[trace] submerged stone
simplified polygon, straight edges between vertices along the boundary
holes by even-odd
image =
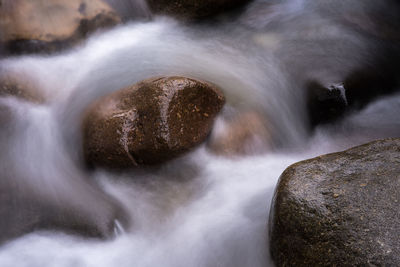
[[[209,147],[214,153],[230,157],[257,154],[262,153],[269,150],[271,148],[272,136],[271,130],[267,125],[266,119],[260,112],[254,111],[245,111],[237,115],[231,119],[226,121],[220,129],[214,129],[208,144]]]
[[[44,93],[37,89],[33,82],[27,77],[22,75],[16,75],[18,74],[2,71],[0,69],[0,97],[12,96],[29,101],[35,103],[42,103],[46,101],[46,97]]]
[[[297,163],[287,168],[281,176],[274,196],[270,218],[270,248],[272,256],[277,266],[397,266],[400,262],[400,239],[398,238],[400,231],[400,139],[388,139],[376,141],[341,152],[326,155]]]
[[[211,129],[215,117],[224,105],[224,95],[213,85],[196,80],[182,77],[164,77],[146,80],[101,98],[88,108],[83,120],[83,142],[86,161],[91,165],[109,168],[128,168],[143,164],[152,164],[161,163],[178,156],[204,141]]]

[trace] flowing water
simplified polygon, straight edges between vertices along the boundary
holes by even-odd
[[[95,34],[86,42],[71,50],[50,56],[37,55],[6,58],[0,61],[0,68],[19,73],[41,88],[48,101],[40,106],[9,97],[0,98],[0,110],[11,114],[13,121],[0,121],[5,126],[0,135],[1,154],[0,170],[4,176],[15,177],[23,195],[34,191],[78,209],[95,213],[102,202],[86,193],[90,185],[81,183],[86,178],[99,184],[103,190],[123,204],[132,222],[132,227],[123,230],[116,221],[116,237],[109,241],[82,238],[52,231],[34,232],[0,246],[0,266],[75,266],[170,266],[227,266],[272,266],[268,250],[268,218],[271,200],[276,183],[282,171],[292,163],[325,153],[341,150],[378,138],[400,135],[400,126],[396,115],[400,112],[400,96],[395,95],[377,100],[362,110],[353,112],[344,120],[335,124],[319,127],[312,133],[308,130],[303,85],[309,80],[317,80],[324,84],[341,82],[352,69],[370,62],[385,44],[341,23],[339,17],[349,9],[353,11],[376,7],[357,5],[352,1],[318,1],[293,0],[289,1],[255,1],[244,10],[210,22],[188,25],[163,17],[157,17],[148,21],[130,22],[105,32]],[[100,96],[147,78],[159,75],[181,75],[209,81],[218,85],[226,95],[227,103],[216,126],[220,124],[223,116],[233,110],[239,112],[254,108],[265,116],[271,130],[271,150],[256,155],[230,158],[215,155],[204,145],[174,161],[151,169],[137,170],[123,174],[113,174],[101,171],[89,172],[82,166],[80,121],[82,113],[89,103]]]

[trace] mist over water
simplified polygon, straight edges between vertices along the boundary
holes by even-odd
[[[66,266],[118,266],[213,267],[272,266],[268,251],[268,219],[271,200],[277,180],[285,168],[298,161],[322,154],[341,150],[378,138],[399,136],[400,130],[397,114],[400,110],[400,95],[379,99],[362,110],[349,114],[346,119],[335,124],[318,127],[314,132],[309,131],[305,107],[305,84],[310,80],[316,80],[325,85],[341,82],[350,71],[371,61],[385,44],[367,36],[337,21],[337,14],[354,5],[354,1],[343,1],[337,6],[321,1],[292,0],[288,1],[255,1],[240,13],[209,23],[185,25],[166,17],[157,17],[151,21],[131,22],[108,31],[96,33],[85,44],[53,56],[21,56],[0,60],[0,69],[22,74],[41,89],[47,100],[45,104],[35,105],[10,97],[0,97],[0,110],[6,110],[12,117],[11,121],[0,119],[7,130],[0,133],[0,170],[2,174],[17,177],[15,183],[28,184],[37,195],[50,194],[57,201],[54,210],[68,203],[71,207],[79,207],[88,217],[89,224],[108,207],[95,199],[105,199],[110,196],[125,207],[133,226],[110,241],[85,239],[56,232],[43,231],[25,235],[0,247],[0,266]],[[196,78],[214,83],[220,87],[226,96],[227,103],[220,117],[224,118],[231,111],[239,112],[254,109],[262,114],[271,129],[271,150],[262,154],[235,158],[216,156],[203,145],[194,151],[162,166],[119,174],[100,171],[89,172],[83,167],[81,145],[81,116],[89,104],[99,97],[147,78],[160,75],[178,75]],[[122,9],[127,3],[141,5],[142,2],[110,1]],[[90,189],[91,182],[97,182],[105,192]],[[146,14],[146,7],[142,6],[141,14]],[[373,4],[365,5],[374,10]]]

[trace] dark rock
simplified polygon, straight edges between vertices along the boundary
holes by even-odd
[[[227,156],[238,156],[256,154],[262,153],[269,150],[272,140],[271,131],[266,123],[266,118],[257,111],[246,111],[241,113],[226,121],[224,126],[219,129],[214,129],[208,144],[209,148],[216,154]]]
[[[192,79],[180,77],[166,77],[149,79],[104,97],[93,104],[86,113],[83,124],[84,138],[83,136],[85,158],[89,164],[112,168],[124,168],[133,167],[139,164],[151,164],[160,163],[175,157],[189,150],[204,141],[211,129],[214,119],[224,104],[224,97],[215,86]]]
[[[6,0],[0,7],[0,32],[2,32],[0,43],[4,44],[6,52],[13,53],[53,52],[70,46],[83,38],[89,33],[97,29],[118,24],[120,19],[112,8],[107,4],[101,0],[54,0],[12,1]]]
[[[65,191],[56,191],[55,186],[51,187],[45,186],[41,189],[37,188],[41,185],[31,185],[30,181],[32,177],[19,176],[19,177],[0,174],[0,215],[2,219],[0,221],[0,244],[28,233],[39,230],[62,231],[67,233],[96,238],[110,238],[114,237],[119,227],[128,227],[128,218],[124,210],[118,202],[104,193],[95,185],[91,185],[82,179],[76,179],[73,183],[75,187],[66,186]],[[64,198],[68,193],[70,198]],[[48,192],[43,188],[47,188]]]
[[[168,0],[146,0],[150,8],[154,13],[174,16],[183,19],[200,19],[214,15],[222,12],[239,6],[244,4],[250,0],[205,0],[201,1],[195,0],[176,0],[172,1]]]
[[[297,163],[287,168],[281,176],[274,196],[270,218],[270,247],[272,256],[277,266],[398,266],[400,259],[400,241],[398,237],[400,232],[400,139],[386,139],[353,148],[343,152],[330,154]]]
[[[344,94],[339,87],[341,85],[333,85],[327,88],[315,81],[310,81],[307,86],[307,108],[308,116],[311,126],[313,127],[319,124],[327,123],[332,122],[342,117],[346,110],[346,102],[343,96]]]

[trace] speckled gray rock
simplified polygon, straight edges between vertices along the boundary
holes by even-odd
[[[270,218],[270,248],[272,256],[277,266],[399,266],[400,262],[400,155],[400,139],[388,139],[374,142],[353,148],[343,152],[330,154],[297,163],[287,168],[281,176],[274,198]]]

